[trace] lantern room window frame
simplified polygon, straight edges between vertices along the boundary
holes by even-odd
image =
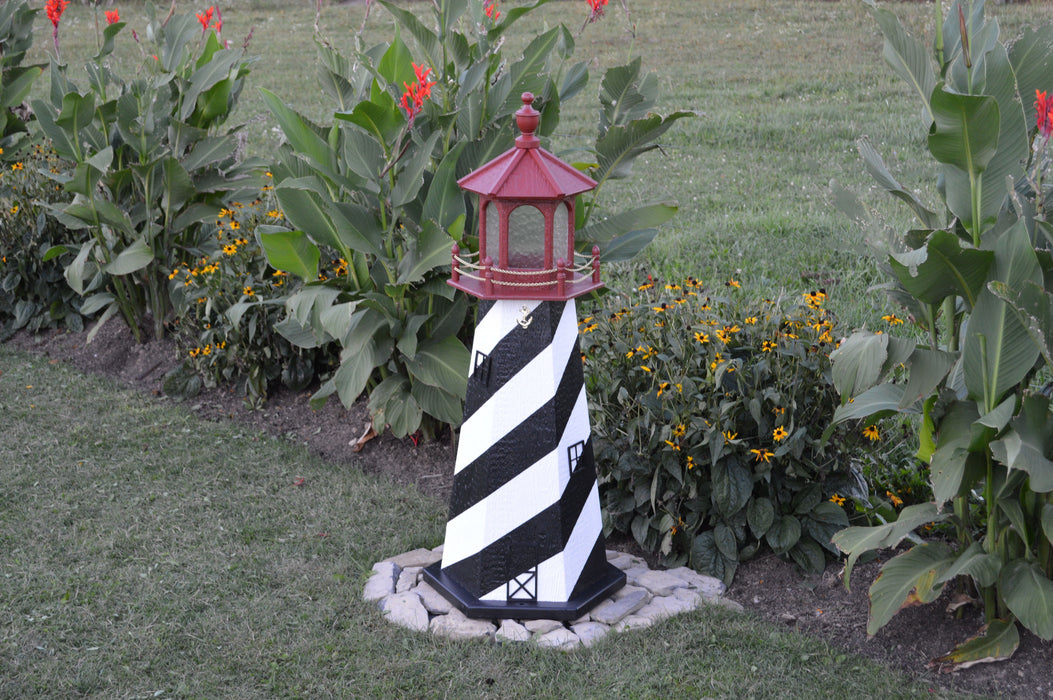
[[[577,253],[575,247],[576,196],[597,187],[595,181],[539,146],[541,142],[534,133],[540,122],[540,113],[532,108],[533,94],[523,93],[523,107],[516,112],[516,123],[522,133],[515,139],[515,147],[457,181],[463,189],[478,194],[478,254],[462,254],[459,245],[453,245],[450,285],[482,299],[526,299],[548,301],[568,300],[602,287],[598,246],[593,246],[590,256]],[[515,213],[525,207],[532,207],[527,222],[519,221]],[[566,235],[556,231],[557,223],[562,227],[561,206],[566,215]]]

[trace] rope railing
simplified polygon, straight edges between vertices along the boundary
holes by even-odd
[[[567,284],[580,289],[582,284],[600,285],[599,248],[594,246],[591,255],[574,252],[569,265],[560,257],[555,268],[539,269],[518,269],[495,266],[489,256],[480,261],[478,252],[462,254],[456,242],[451,250],[452,258],[451,283],[457,286],[461,277],[481,283],[486,293],[494,293],[495,287],[512,288],[554,288],[555,294],[562,296]],[[533,278],[528,282],[521,278]],[[576,265],[572,263],[581,261]]]

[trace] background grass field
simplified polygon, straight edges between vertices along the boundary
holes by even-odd
[[[0,697],[41,697],[695,697],[934,696],[926,687],[808,639],[720,610],[702,610],[570,655],[517,647],[453,643],[400,631],[360,599],[360,586],[374,560],[441,541],[445,507],[409,490],[328,465],[289,445],[230,426],[199,423],[184,411],[133,396],[103,382],[0,348],[0,407],[7,418],[0,449]],[[564,114],[555,151],[588,143],[595,129],[596,91],[603,69],[640,55],[662,84],[661,112],[690,108],[699,116],[679,123],[657,151],[638,161],[635,178],[608,190],[609,203],[673,198],[682,209],[640,259],[614,272],[614,285],[627,287],[642,275],[698,277],[714,285],[734,275],[759,296],[826,286],[832,308],[851,324],[873,323],[885,310],[884,301],[868,287],[878,279],[863,238],[880,236],[880,228],[861,232],[828,205],[827,188],[832,178],[853,189],[898,231],[910,221],[883,193],[872,190],[853,143],[868,135],[903,182],[934,202],[933,168],[922,152],[924,133],[915,105],[881,59],[881,39],[863,7],[856,2],[630,0],[630,21],[613,1],[606,17],[580,34],[576,56],[593,60],[593,83]],[[280,138],[255,89],[264,86],[310,117],[328,123],[331,108],[314,84],[313,4],[245,1],[224,4],[224,35],[237,43],[251,31],[250,53],[260,56],[236,118],[247,123],[252,153],[268,154]],[[94,51],[94,19],[90,9],[71,5],[59,30],[63,59],[77,67]],[[318,19],[325,38],[350,52],[364,5],[323,5]],[[554,2],[519,25],[515,44],[562,20],[576,33],[586,13],[582,2]],[[1048,4],[990,6],[1009,36],[1028,23],[1048,20]],[[902,3],[893,9],[921,34],[930,23],[931,4]],[[139,59],[138,48],[122,34],[116,68],[132,72]],[[374,38],[389,36],[393,24],[377,6],[366,34]],[[44,61],[52,42],[42,12],[34,58]],[[121,18],[142,29],[142,5],[120,3]],[[305,488],[290,487],[295,477],[305,477]]]

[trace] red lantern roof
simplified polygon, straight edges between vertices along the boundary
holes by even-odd
[[[461,188],[486,196],[504,199],[561,199],[574,196],[592,189],[598,184],[594,180],[540,147],[540,140],[534,134],[541,116],[532,107],[533,95],[525,92],[522,97],[524,105],[516,114],[517,125],[522,133],[516,138],[515,147],[457,181]]]

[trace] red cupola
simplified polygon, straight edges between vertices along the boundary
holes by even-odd
[[[457,181],[462,189],[479,194],[479,251],[477,255],[462,256],[458,246],[454,246],[450,285],[482,299],[523,299],[553,301],[572,299],[603,286],[599,274],[599,248],[594,246],[591,256],[576,256],[574,231],[575,219],[575,197],[596,187],[596,182],[541,147],[535,132],[540,120],[540,113],[532,108],[533,94],[523,93],[523,107],[516,112],[516,123],[522,134],[516,138],[515,147]]]

